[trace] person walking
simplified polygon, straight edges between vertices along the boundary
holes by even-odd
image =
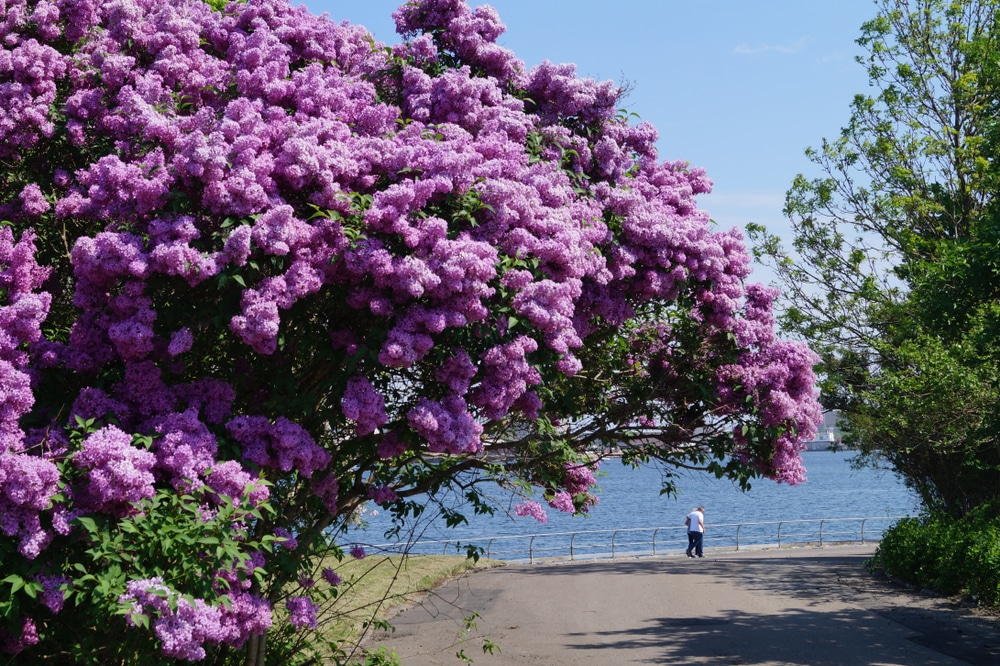
[[[704,518],[704,506],[699,506],[685,517],[685,525],[687,526],[688,540],[688,547],[686,551],[687,557],[692,558],[696,556],[700,558],[703,557],[703,539],[705,531]]]

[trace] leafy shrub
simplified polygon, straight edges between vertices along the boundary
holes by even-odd
[[[967,594],[978,598],[980,604],[995,607],[1000,606],[1000,517],[997,513],[1000,503],[994,502],[979,507],[961,518],[938,514],[901,520],[886,532],[871,565],[880,567],[888,574],[905,582],[945,594]]]

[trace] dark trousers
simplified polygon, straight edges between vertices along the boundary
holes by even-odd
[[[698,557],[703,557],[703,532],[689,531],[688,534],[689,544],[686,552],[690,557],[693,549]]]

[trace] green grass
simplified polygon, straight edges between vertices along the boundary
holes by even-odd
[[[338,587],[338,598],[328,609],[329,615],[319,620],[326,638],[357,642],[373,620],[385,621],[401,608],[415,603],[435,588],[455,577],[474,570],[502,566],[503,562],[481,559],[477,562],[463,556],[408,555],[404,556],[370,556],[362,560],[347,559],[339,563],[333,560],[322,565],[334,567],[343,581]]]

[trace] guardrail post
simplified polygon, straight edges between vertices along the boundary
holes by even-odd
[[[736,550],[739,551],[740,543],[740,532],[743,525],[742,523],[737,525],[736,536]]]
[[[861,528],[861,543],[864,544],[865,542],[865,532],[864,534],[865,524],[867,519],[862,519]]]
[[[781,526],[782,528],[783,521],[778,522],[777,535],[777,546],[780,550],[781,544]]]
[[[491,538],[488,542],[487,551],[487,559],[491,559],[492,548],[492,544],[494,540],[494,539]]]
[[[574,562],[574,548],[575,538],[578,532],[574,532],[571,536],[570,545],[570,560]]]
[[[535,539],[535,535],[532,535],[530,540],[529,543],[529,564],[533,564],[533,544]]]
[[[819,535],[819,540],[820,546],[823,546],[823,532],[824,520],[820,520]]]
[[[616,554],[616,547],[615,549],[616,544],[617,530],[613,531],[612,540],[611,544],[612,548],[611,558],[615,560]]]
[[[652,544],[652,554],[655,558],[656,554],[656,537],[658,533],[659,529],[660,528],[656,528],[653,533]]]

